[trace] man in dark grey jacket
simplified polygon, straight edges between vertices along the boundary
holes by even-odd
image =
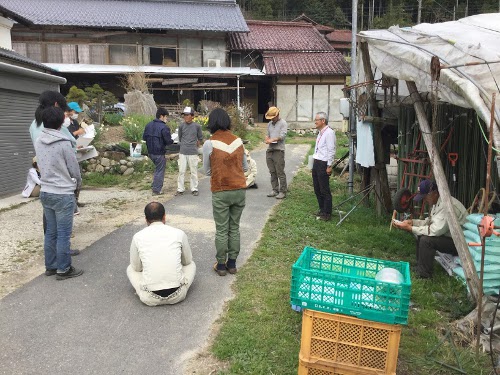
[[[155,170],[151,187],[152,187],[152,195],[158,195],[163,194],[162,190],[163,186],[166,163],[165,155],[166,151],[165,147],[173,143],[171,136],[170,129],[166,124],[167,118],[169,114],[165,108],[158,108],[156,115],[156,119],[146,125],[143,135],[143,140],[146,141],[149,156],[155,165]]]
[[[70,245],[70,240],[73,224],[73,213],[75,201],[74,191],[80,187],[82,182],[79,165],[70,139],[60,131],[65,118],[63,110],[58,107],[50,107],[43,110],[42,117],[44,128],[34,144],[37,157],[37,162],[41,172],[41,189],[40,198],[42,203],[47,224],[44,241],[45,264],[46,268],[45,274],[48,276],[55,275],[57,280],[62,280],[79,276],[83,274],[83,270],[74,268],[71,264]]]

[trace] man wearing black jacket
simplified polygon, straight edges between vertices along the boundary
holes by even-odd
[[[143,139],[146,143],[150,159],[152,160],[156,167],[151,187],[153,195],[158,195],[163,194],[162,190],[164,179],[166,161],[165,154],[166,152],[165,147],[173,143],[169,127],[166,124],[167,119],[169,112],[163,108],[158,108],[156,115],[156,119],[146,125],[143,135]]]

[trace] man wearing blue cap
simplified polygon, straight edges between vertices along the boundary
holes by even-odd
[[[76,139],[81,135],[85,134],[85,129],[81,128],[77,120],[78,116],[78,114],[82,112],[82,110],[77,102],[70,102],[69,104],[68,102],[69,112],[68,110],[71,121],[71,123],[68,127],[68,129],[74,137]]]
[[[418,189],[418,194],[412,199],[417,202],[423,201],[432,207],[430,214],[425,220],[406,220],[402,222],[394,222],[393,225],[400,229],[413,233],[417,238],[416,245],[417,273],[420,278],[431,278],[433,271],[433,262],[436,251],[456,255],[458,254],[449,229],[447,218],[447,211],[443,202],[440,197],[437,185],[433,180],[425,179],[420,182]],[[452,204],[459,223],[462,225],[466,222],[467,211],[460,201],[451,197]]]

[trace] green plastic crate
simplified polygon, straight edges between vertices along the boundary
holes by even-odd
[[[409,266],[408,262],[395,262],[380,260],[305,247],[301,255],[292,267],[291,292],[291,304],[294,309],[305,308],[330,313],[337,313],[354,316],[363,319],[392,324],[407,324],[409,308],[411,285]],[[387,283],[375,280],[376,274],[381,270],[388,267],[396,269],[404,276],[404,282],[400,284]]]

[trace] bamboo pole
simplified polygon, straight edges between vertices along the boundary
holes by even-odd
[[[379,184],[379,188],[383,203],[386,212],[391,212],[393,208],[389,186],[387,171],[384,161],[384,153],[382,135],[381,133],[382,127],[378,126],[374,126],[373,131],[375,154],[375,168],[378,172],[378,178],[376,182]],[[374,78],[371,66],[367,42],[360,42],[360,48],[362,55],[363,64],[366,80],[374,82]],[[369,95],[371,112],[372,117],[379,117],[379,112],[376,100],[374,95]],[[373,82],[367,87],[373,90]],[[378,201],[376,206],[379,206]]]
[[[495,122],[494,113],[495,107],[496,93],[493,93],[492,98],[492,102],[488,146],[488,155],[486,173],[485,191],[484,195],[485,201],[483,216],[484,217],[488,216],[489,203],[489,195],[491,176],[490,172],[492,155],[493,133],[493,127]],[[481,330],[481,323],[483,303],[484,270],[485,252],[485,236],[481,236],[481,259],[480,274],[479,297],[477,305],[477,328],[476,351],[476,356],[479,356],[479,349]],[[481,233],[479,225],[478,227],[478,232]],[[485,227],[482,231],[486,232]]]
[[[448,213],[448,225],[463,268],[466,281],[473,299],[477,302],[480,302],[479,289],[479,280],[460,225],[455,214],[448,185],[438,150],[433,143],[431,131],[415,82],[411,81],[406,81],[409,92],[412,99],[422,135],[428,151],[434,175],[439,189],[439,193],[442,200]]]

